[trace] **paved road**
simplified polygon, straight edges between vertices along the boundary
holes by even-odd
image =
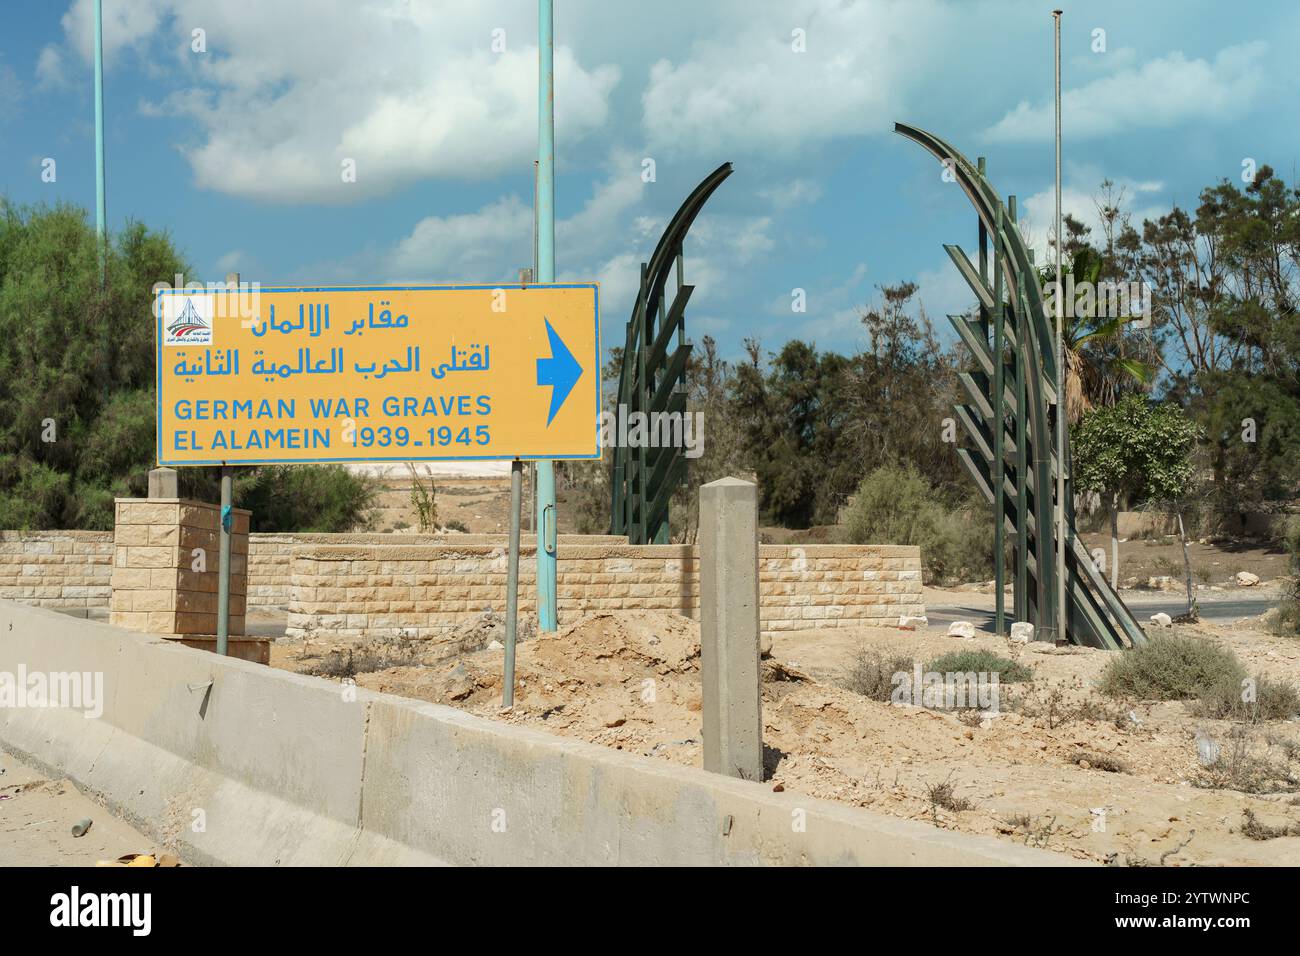
[[[1231,598],[1219,600],[1200,598],[1199,609],[1202,620],[1231,620],[1257,616],[1277,605],[1276,597]],[[993,608],[954,603],[927,606],[926,611],[930,625],[946,627],[955,621],[964,620],[973,623],[977,628],[992,631],[994,616]],[[1125,602],[1140,623],[1146,623],[1151,615],[1162,612],[1174,617],[1186,612],[1186,599],[1171,599],[1166,595],[1137,597],[1124,596]],[[1009,611],[1011,602],[1008,595],[1007,605]]]

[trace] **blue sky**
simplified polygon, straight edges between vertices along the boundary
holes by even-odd
[[[605,344],[621,341],[642,261],[688,189],[723,160],[737,165],[687,241],[687,280],[699,285],[687,317],[692,338],[711,333],[732,358],[750,335],[772,350],[794,336],[842,351],[862,344],[859,311],[877,299],[876,285],[914,279],[932,319],[968,306],[968,298],[940,243],[957,242],[974,252],[974,222],[967,203],[924,152],[892,133],[895,119],[932,129],[972,157],[985,154],[998,191],[1018,194],[1031,242],[1042,248],[1052,209],[1050,3],[808,0],[627,3],[604,0],[556,0],[558,279],[601,281]],[[105,0],[108,214],[114,230],[130,217],[170,232],[201,280],[236,271],[263,284],[510,280],[531,260],[532,161],[536,150],[536,18],[530,0]],[[1297,153],[1292,120],[1300,78],[1292,63],[1300,38],[1300,4],[1183,2],[1094,2],[1064,6],[1063,51],[1066,210],[1095,223],[1091,197],[1104,177],[1124,187],[1135,224],[1178,203],[1195,207],[1198,190],[1223,177],[1239,179],[1244,159],[1271,164],[1290,182]],[[0,20],[0,193],[20,202],[94,204],[91,0],[4,0]],[[795,288],[806,289],[807,312],[790,311]],[[40,179],[46,157],[56,160],[57,181]],[[357,182],[342,182],[341,165],[355,159]],[[654,159],[655,181],[642,181],[646,158]],[[201,28],[207,52],[191,49]]]

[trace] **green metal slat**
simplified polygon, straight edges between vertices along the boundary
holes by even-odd
[[[1070,581],[1072,605],[1085,615],[1090,625],[1094,626],[1098,637],[1107,649],[1117,649],[1120,645],[1110,637],[1111,628],[1107,624],[1102,609],[1095,596],[1077,577]],[[986,501],[991,503],[993,499],[987,471],[966,449],[958,449],[959,458]],[[1036,577],[1037,563],[1033,554],[1028,552],[1026,563],[1030,577]],[[1014,517],[1004,512],[1003,525],[1015,531]],[[1034,526],[1034,520],[1031,514],[1029,521],[1030,531]],[[1025,619],[1017,616],[1017,620]]]
[[[943,248],[948,254],[984,309],[992,309],[994,305],[992,293],[964,252],[957,244],[944,244]]]
[[[684,311],[695,286],[687,286],[680,287],[650,349],[649,361],[654,368],[660,367],[666,354],[674,332],[684,328]]]
[[[688,342],[676,349],[672,358],[665,369],[664,375],[653,395],[648,407],[652,409],[660,409],[666,406],[668,398],[677,386],[682,383],[693,344]]]
[[[649,510],[649,520],[652,526],[657,523],[666,522],[668,510],[672,495],[685,475],[687,462],[683,455],[675,458],[665,481],[652,501]]]

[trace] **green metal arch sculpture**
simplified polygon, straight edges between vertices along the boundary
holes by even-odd
[[[1072,494],[1066,493],[1065,595],[1067,604],[1067,635],[1057,635],[1056,527],[1053,518],[1055,468],[1063,468],[1068,486],[1071,460],[1067,440],[1064,463],[1055,460],[1051,427],[1061,393],[1051,325],[1030,253],[1016,227],[1014,197],[1005,206],[983,172],[983,160],[975,166],[954,147],[927,131],[897,122],[894,130],[933,154],[953,176],[976,210],[981,233],[978,269],[957,245],[944,247],[979,302],[979,319],[948,316],[980,368],[958,376],[971,402],[956,407],[957,416],[974,448],[959,448],[960,459],[995,510],[998,628],[1002,628],[1003,534],[1011,531],[1015,556],[1014,616],[1034,624],[1036,640],[1054,640],[1062,636],[1076,643],[1107,648],[1144,644],[1146,637],[1135,618],[1097,568],[1076,534]],[[992,238],[992,268],[987,264],[987,239]],[[1005,387],[1008,371],[1015,385]]]
[[[685,308],[695,287],[684,283],[682,247],[688,231],[710,196],[734,170],[730,162],[721,164],[694,189],[668,223],[648,262],[641,265],[640,290],[627,326],[618,390],[619,409],[632,413],[681,415],[686,412],[685,376],[692,346],[685,336]],[[611,497],[611,532],[627,535],[632,544],[668,542],[668,506],[673,492],[686,476],[686,460],[682,447],[634,448],[615,447]],[[675,264],[676,286],[671,305],[666,305],[665,289]]]

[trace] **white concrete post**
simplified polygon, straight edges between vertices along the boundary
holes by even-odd
[[[704,770],[761,782],[763,775],[761,699],[757,507],[756,484],[736,479],[726,478],[701,486],[699,531],[702,682]]]
[[[179,497],[178,488],[178,474],[173,468],[159,467],[148,472],[148,498],[174,499]]]

